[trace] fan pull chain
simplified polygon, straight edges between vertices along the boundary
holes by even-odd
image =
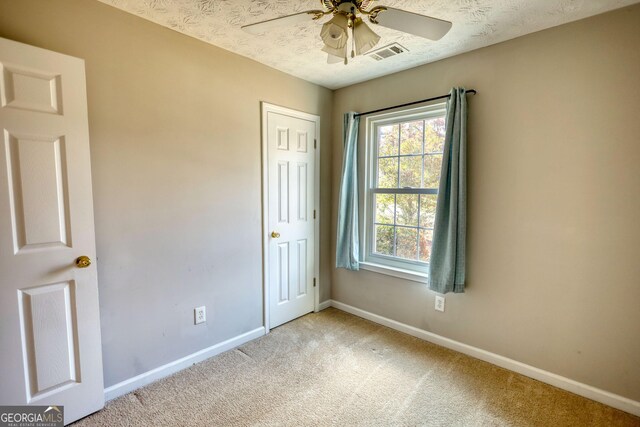
[[[350,26],[352,34],[352,47],[351,58],[355,58],[355,26],[357,19],[356,11],[354,7],[352,5],[351,10],[352,14],[350,18]]]
[[[355,53],[355,24],[352,28],[352,47],[351,58],[355,58],[356,54]]]
[[[344,61],[344,65],[348,65],[348,48],[349,47],[345,46],[344,55],[345,53]],[[348,44],[348,39],[347,42]],[[347,34],[348,36],[348,33]]]

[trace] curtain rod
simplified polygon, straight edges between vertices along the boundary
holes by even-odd
[[[403,104],[374,110],[362,113],[355,114],[355,117],[359,117],[362,116],[390,110],[398,108],[405,107],[427,102],[432,101],[448,98],[450,97],[450,93],[446,95],[443,95],[426,99],[421,100]],[[474,89],[466,90],[466,94],[475,94],[478,92]]]

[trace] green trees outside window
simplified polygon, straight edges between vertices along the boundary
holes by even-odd
[[[438,186],[440,178],[445,131],[445,120],[444,115],[411,121],[405,121],[377,126],[375,134],[377,151],[375,161],[375,183],[372,189],[373,207],[372,218],[373,227],[371,251],[374,254],[427,263],[430,257]]]

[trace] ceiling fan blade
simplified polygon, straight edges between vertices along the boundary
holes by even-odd
[[[385,6],[386,10],[381,10],[375,19],[379,25],[432,40],[439,40],[449,31],[452,26],[451,22],[390,7]]]
[[[313,10],[302,12],[294,14],[280,17],[243,26],[240,28],[251,34],[260,35],[270,30],[284,26],[293,25],[304,22],[310,21],[314,19],[319,19],[324,13],[323,11]]]

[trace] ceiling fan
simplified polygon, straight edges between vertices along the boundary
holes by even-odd
[[[263,34],[269,30],[286,25],[292,25],[310,20],[318,20],[327,15],[334,15],[331,19],[323,25],[320,36],[324,43],[322,50],[328,54],[328,63],[348,62],[348,48],[349,30],[352,35],[351,57],[364,54],[373,48],[381,38],[364,23],[363,17],[368,17],[371,24],[378,25],[432,40],[439,40],[450,30],[452,23],[447,21],[386,6],[375,6],[368,9],[376,0],[320,0],[324,10],[311,10],[255,23],[243,26],[242,29],[252,34]]]

